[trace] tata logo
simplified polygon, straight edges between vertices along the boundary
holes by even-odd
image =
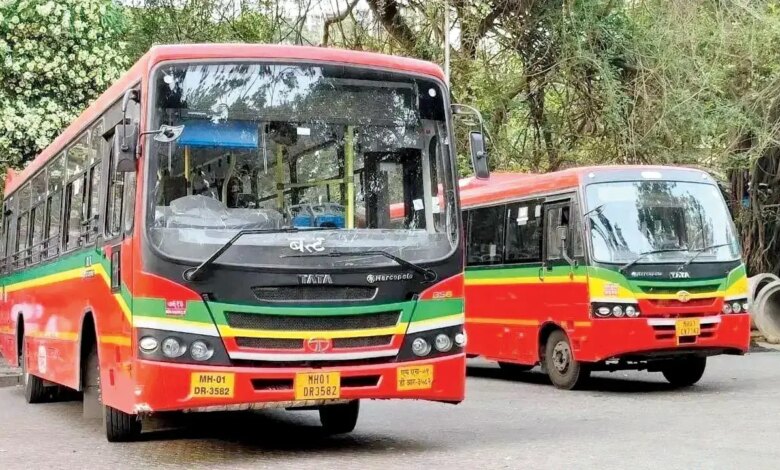
[[[328,274],[299,274],[298,276],[299,284],[304,285],[319,285],[332,284],[333,282],[331,276]]]
[[[305,348],[307,352],[316,353],[323,353],[329,351],[332,347],[332,341],[327,338],[315,338],[317,337],[308,339],[305,343]]]
[[[379,282],[396,281],[411,280],[413,277],[412,273],[401,273],[399,274],[371,274],[367,275],[366,280],[368,283],[373,284]]]
[[[688,279],[690,278],[690,274],[689,272],[681,271],[672,271],[674,272],[670,272],[670,278],[675,279]]]
[[[683,303],[686,303],[691,300],[691,294],[686,291],[682,290],[678,292],[677,293],[677,300]]]

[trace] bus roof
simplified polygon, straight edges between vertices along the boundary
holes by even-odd
[[[611,165],[609,166],[593,166],[572,168],[560,171],[542,174],[526,173],[509,173],[493,172],[488,179],[464,178],[459,183],[461,204],[463,208],[490,204],[537,195],[542,195],[569,189],[573,190],[585,183],[638,180],[644,178],[671,180],[715,182],[706,172],[697,169],[680,167],[639,165]],[[648,176],[647,173],[658,173]]]
[[[252,44],[188,44],[154,46],[120,78],[63,131],[60,135],[20,172],[8,169],[6,175],[5,196],[13,192],[70,143],[74,141],[98,116],[119,99],[126,90],[140,81],[159,62],[174,60],[195,60],[268,59],[331,63],[373,67],[409,73],[425,75],[444,81],[444,73],[438,65],[428,62],[410,58],[367,52],[330,48],[303,46]]]

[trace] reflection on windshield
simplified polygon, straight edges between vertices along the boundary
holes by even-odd
[[[587,187],[588,215],[594,260],[608,263],[629,263],[635,261],[646,263],[687,261],[692,253],[711,247],[696,256],[695,262],[729,261],[738,258],[739,250],[730,217],[722,197],[717,187],[707,184],[666,181],[643,181],[594,184]]]
[[[151,153],[155,180],[150,196],[150,235],[157,248],[171,256],[196,261],[206,258],[241,229],[332,228],[351,232],[348,236],[317,232],[326,248],[362,246],[390,250],[407,259],[420,261],[440,258],[451,252],[457,244],[457,218],[453,214],[453,182],[443,96],[435,82],[346,67],[244,64],[181,65],[162,67],[155,76],[155,114],[152,129],[163,124],[185,127],[180,139],[171,143],[155,142]],[[225,254],[224,262],[278,265],[283,247],[289,246],[289,233],[245,236],[237,245],[277,247],[277,251],[254,255],[252,261]]]

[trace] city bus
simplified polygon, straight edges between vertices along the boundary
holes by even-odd
[[[546,174],[493,173],[488,180],[465,179],[460,184],[467,253],[465,278],[467,353],[498,362],[501,368],[511,374],[530,370],[539,363],[557,388],[572,389],[585,385],[591,371],[635,369],[661,373],[674,386],[691,386],[703,376],[708,355],[743,354],[748,350],[750,321],[748,316],[746,270],[740,258],[740,247],[728,209],[715,181],[704,171],[681,168],[640,166],[606,166],[572,169]]]
[[[202,412],[276,407],[316,410],[327,433],[352,432],[362,399],[419,399],[457,404],[464,399],[465,359],[462,244],[452,116],[464,112],[450,102],[444,75],[438,66],[422,61],[370,53],[310,47],[233,44],[158,46],[148,52],[20,172],[8,171],[3,205],[0,324],[0,352],[13,365],[21,365],[26,401],[39,404],[68,389],[82,392],[85,418],[103,418],[108,441],[128,441],[139,437],[145,416],[171,411]],[[297,224],[290,207],[338,207],[338,223]],[[486,176],[487,162],[480,131],[470,137],[477,175]],[[403,201],[403,220],[390,221],[390,201]]]

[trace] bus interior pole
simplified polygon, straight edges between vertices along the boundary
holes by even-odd
[[[276,169],[275,173],[276,177],[277,197],[277,205],[280,212],[283,211],[284,205],[284,191],[283,150],[283,146],[277,143],[276,150]]]
[[[184,174],[186,182],[187,192],[188,195],[192,195],[192,184],[190,180],[191,175],[190,170],[191,163],[190,148],[189,146],[184,146]]]
[[[347,197],[346,216],[346,229],[354,229],[354,150],[354,126],[347,126],[347,130],[345,140],[345,188]]]

